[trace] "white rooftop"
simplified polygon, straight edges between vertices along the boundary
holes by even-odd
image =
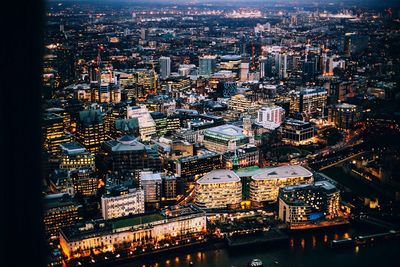
[[[288,166],[282,166],[269,168],[265,168],[265,170],[258,173],[253,176],[252,177],[253,180],[261,180],[276,179],[283,178],[304,177],[309,177],[313,175],[310,171],[299,165],[290,165]]]
[[[140,175],[140,180],[143,181],[149,181],[153,180],[154,181],[158,180],[160,181],[162,180],[161,175],[160,173],[153,173],[145,172],[141,172]]]
[[[219,126],[210,128],[205,132],[211,132],[222,135],[233,137],[244,137],[243,130],[242,128],[232,125],[226,124]]]
[[[208,173],[198,180],[197,181],[196,183],[201,184],[212,184],[229,183],[241,181],[238,175],[234,172],[230,170],[221,169],[219,170],[214,170]]]

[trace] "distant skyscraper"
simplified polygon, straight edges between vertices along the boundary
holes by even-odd
[[[287,56],[284,52],[284,54],[279,54],[278,62],[279,78],[287,78]]]
[[[207,56],[199,57],[199,75],[202,76],[209,76],[213,73],[215,72],[216,66],[216,56],[212,56],[211,55]]]
[[[159,61],[160,67],[160,69],[161,79],[165,79],[169,77],[171,72],[171,61],[170,57],[160,57]]]
[[[242,62],[240,66],[240,81],[246,81],[248,77],[249,69],[249,63],[243,62]]]
[[[146,40],[147,38],[148,32],[147,34],[147,29],[143,28],[140,30],[140,36],[142,40]]]

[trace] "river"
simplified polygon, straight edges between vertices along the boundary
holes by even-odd
[[[193,267],[243,267],[254,258],[258,258],[263,261],[264,267],[268,266],[297,267],[326,267],[349,266],[397,267],[399,263],[400,242],[394,240],[363,246],[332,249],[329,245],[331,240],[354,235],[378,233],[386,230],[366,225],[357,225],[339,229],[317,230],[310,232],[292,234],[290,239],[280,244],[273,244],[243,247],[244,248],[233,248],[209,249],[199,250],[188,253],[175,253],[169,256],[155,256],[150,259],[133,261],[119,266],[120,267],[188,267],[190,262],[193,262]]]

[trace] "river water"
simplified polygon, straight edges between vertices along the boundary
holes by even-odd
[[[248,262],[255,258],[260,258],[263,262],[265,267],[273,266],[280,267],[328,267],[347,266],[396,267],[400,266],[400,242],[394,240],[363,246],[331,249],[329,245],[331,240],[356,235],[379,233],[387,230],[367,225],[358,225],[340,229],[327,229],[316,231],[291,234],[289,240],[278,244],[274,243],[266,245],[254,245],[241,248],[203,249],[199,249],[190,253],[174,253],[170,255],[156,256],[149,259],[133,261],[119,266],[120,267],[188,267],[192,261],[194,267],[232,267],[230,266],[242,267],[247,266]]]

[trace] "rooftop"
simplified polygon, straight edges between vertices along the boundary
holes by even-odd
[[[261,169],[258,173],[253,176],[252,177],[253,180],[259,180],[276,179],[283,178],[304,177],[310,177],[314,175],[310,172],[310,171],[299,165],[290,165],[288,166],[282,166],[269,168]]]
[[[225,183],[229,183],[241,181],[238,175],[234,172],[230,170],[221,169],[219,170],[214,170],[208,173],[198,180],[197,181],[198,184],[208,184]]]
[[[230,138],[231,139],[243,138],[247,137],[243,134],[243,129],[239,127],[233,125],[225,124],[227,125],[223,125],[215,127],[210,128],[206,130],[207,135],[208,134],[211,134],[218,135]]]

